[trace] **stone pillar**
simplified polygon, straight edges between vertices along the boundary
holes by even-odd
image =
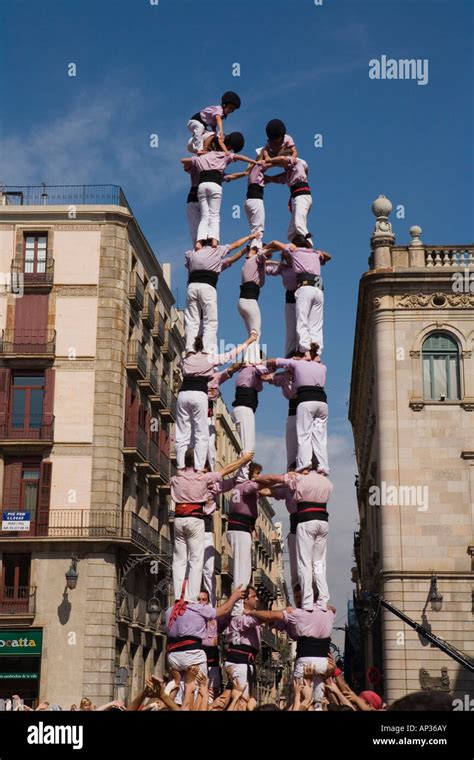
[[[409,245],[409,266],[412,267],[422,268],[425,266],[424,245],[419,236],[422,231],[421,227],[415,225],[411,227],[409,231],[412,239]]]
[[[372,269],[391,268],[392,264],[391,249],[395,242],[395,236],[392,231],[392,225],[387,219],[392,210],[392,204],[384,195],[380,195],[372,204],[372,211],[376,219],[375,227],[371,239],[371,246],[373,254]]]

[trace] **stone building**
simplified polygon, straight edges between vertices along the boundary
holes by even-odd
[[[353,429],[358,469],[358,503],[361,527],[355,538],[356,607],[361,621],[372,625],[361,625],[363,670],[371,675],[388,702],[420,688],[442,688],[461,698],[473,689],[472,675],[389,612],[364,609],[362,591],[378,592],[418,623],[462,651],[472,653],[474,646],[473,607],[474,589],[472,528],[474,503],[474,245],[433,246],[422,243],[420,227],[410,228],[411,242],[406,246],[397,245],[388,218],[393,205],[382,195],[371,206],[376,219],[369,268],[360,281],[352,374],[349,416]]]
[[[146,675],[160,668],[164,640],[155,621],[150,599],[165,604],[166,581],[170,571],[169,480],[174,470],[169,441],[176,412],[176,363],[183,347],[183,325],[170,289],[169,266],[159,264],[120,188],[113,186],[6,188],[0,198],[0,268],[3,284],[0,300],[0,490],[2,507],[1,558],[0,639],[7,642],[0,658],[2,695],[17,692],[29,700],[46,698],[65,706],[87,694],[96,704],[137,690]],[[28,653],[12,647],[24,635],[36,643]]]

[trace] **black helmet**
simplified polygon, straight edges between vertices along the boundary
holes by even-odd
[[[243,149],[245,142],[243,134],[239,132],[233,132],[226,136],[224,142],[227,148],[229,148],[235,153],[239,153]]]
[[[227,104],[232,105],[237,109],[239,109],[241,105],[241,100],[238,94],[232,91],[228,91],[223,94],[221,100],[222,106]]]
[[[286,126],[282,120],[276,119],[271,119],[267,124],[266,129],[266,133],[269,140],[273,140],[284,137],[286,130]]]

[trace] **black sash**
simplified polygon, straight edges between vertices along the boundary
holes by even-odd
[[[212,182],[222,186],[222,172],[218,170],[204,170],[200,172],[199,177],[198,184],[206,182]]]
[[[204,519],[205,533],[213,533],[213,515],[204,515]]]
[[[201,283],[208,284],[216,288],[219,276],[220,273],[209,270],[195,270],[189,273],[188,284],[195,283]]]
[[[288,412],[288,416],[295,416],[297,412],[298,398],[294,398],[289,400]]]
[[[208,394],[208,383],[211,377],[192,375],[186,375],[183,379],[179,392],[184,391],[200,391]]]
[[[226,654],[226,662],[230,662],[236,664],[253,664],[254,660],[258,653],[257,649],[248,645],[240,644],[230,644]]]
[[[204,519],[204,514],[203,510],[204,502],[185,502],[183,503],[176,503],[175,508],[175,519],[190,517]]]
[[[311,195],[311,191],[309,186],[306,181],[301,181],[292,185],[290,188],[291,197],[293,198],[302,195]]]
[[[319,638],[302,636],[297,639],[296,657],[326,657],[329,655],[330,651],[331,638]]]
[[[296,290],[286,290],[285,297],[285,303],[295,304],[296,303],[295,294]]]
[[[248,515],[236,513],[229,513],[228,527],[228,531],[232,530],[244,532],[251,533],[255,525],[256,519]]]
[[[318,520],[327,522],[328,520],[327,504],[323,503],[306,501],[297,502],[297,520],[298,524],[308,521],[314,520]]]
[[[290,513],[289,517],[290,521],[290,534],[295,535],[296,533],[297,526],[298,522],[298,514],[296,513]]]
[[[219,650],[218,646],[208,646],[204,645],[202,648],[206,654],[207,662],[207,667],[215,666],[219,666]]]
[[[201,116],[200,112],[198,112],[192,116],[190,120],[194,120],[198,121],[206,127],[207,126],[203,120]]]
[[[240,298],[258,300],[260,292],[260,286],[253,282],[245,282],[240,287]]]
[[[197,191],[198,187],[197,185],[191,187],[187,197],[187,203],[194,203],[198,202]]]
[[[315,385],[313,386],[300,386],[297,390],[297,403],[299,404],[306,401],[317,401],[327,403],[327,396],[325,392],[324,388]]]
[[[255,412],[258,406],[258,394],[257,389],[238,386],[236,386],[236,392],[235,399],[232,403],[232,407],[245,406],[251,408]]]
[[[167,641],[167,651],[168,653],[185,651],[198,650],[202,649],[202,639],[191,636],[175,637],[168,636]]]
[[[247,199],[263,199],[264,195],[264,187],[256,183],[249,183],[246,196]]]

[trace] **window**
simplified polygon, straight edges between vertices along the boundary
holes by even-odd
[[[424,341],[422,350],[424,398],[440,401],[460,398],[459,365],[459,351],[456,342],[449,335],[442,333],[433,333]]]
[[[3,571],[3,581],[2,585],[4,598],[20,599],[28,595],[28,590],[30,578],[31,554],[4,554],[2,559]]]
[[[43,419],[43,403],[45,386],[44,375],[24,375],[14,374],[12,380],[12,390],[10,422],[12,430],[37,430],[41,428]]]
[[[24,257],[24,274],[31,275],[37,274],[44,275],[46,272],[47,250],[47,234],[25,234]]]
[[[38,503],[39,488],[40,480],[40,465],[23,465],[21,485],[21,511],[28,512],[30,513],[30,520],[35,522]]]

